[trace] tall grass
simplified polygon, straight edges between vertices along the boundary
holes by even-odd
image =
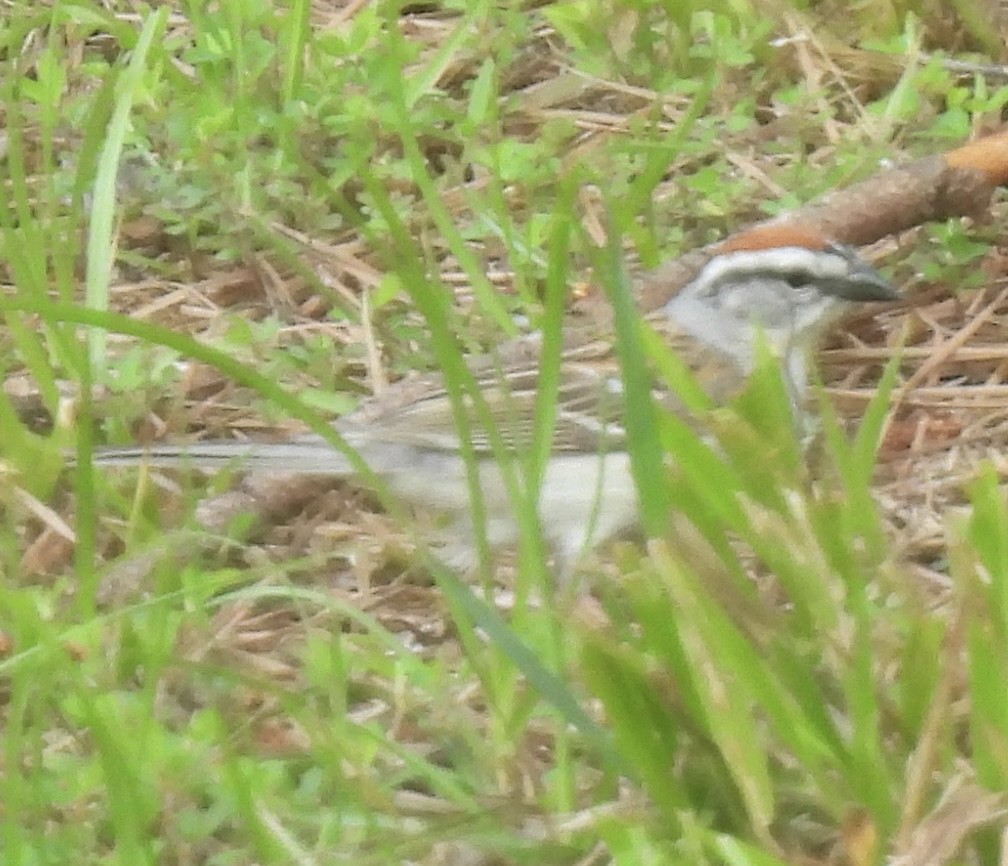
[[[360,862],[723,863],[872,862],[916,854],[943,830],[942,862],[999,863],[1005,771],[1008,516],[993,472],[978,478],[965,516],[949,519],[948,593],[934,602],[899,559],[871,497],[872,471],[898,361],[883,375],[876,398],[853,432],[819,403],[819,446],[805,450],[777,366],[769,360],[733,405],[714,408],[635,312],[626,251],[650,263],[747,221],[768,207],[768,187],[806,199],[838,177],[864,173],[873,156],[851,87],[812,86],[810,68],[769,45],[778,24],[749,4],[547,4],[541,11],[478,3],[417,11],[379,2],[342,14],[304,4],[181,4],[143,18],[71,2],[13,5],[0,26],[5,137],[0,169],[0,252],[6,284],[0,352],[8,382],[30,381],[53,428],[41,432],[8,389],[0,390],[5,465],[0,532],[0,860],[5,863]],[[87,467],[95,439],[121,439],[147,424],[191,425],[179,358],[231,379],[222,415],[242,404],[312,429],[343,448],[304,382],[356,399],[366,364],[356,341],[328,342],[331,333],[365,334],[391,375],[422,366],[443,374],[460,428],[488,419],[464,359],[532,328],[541,331],[543,352],[532,448],[518,459],[496,441],[522,537],[513,583],[500,592],[494,554],[484,543],[479,586],[443,569],[398,503],[379,496],[418,551],[408,572],[391,556],[368,570],[374,516],[358,498],[318,545],[248,545],[199,530],[190,514],[206,483],[100,475]],[[555,591],[536,504],[549,449],[568,306],[588,264],[614,315],[613,339],[626,385],[628,435],[642,507],[643,542],[617,545],[582,565],[594,596],[573,600]],[[308,289],[332,305],[329,321],[263,311],[257,296],[229,326],[220,315],[196,335],[113,310],[118,303],[156,317],[141,296],[145,277],[165,278],[165,292],[203,284],[207,272],[235,282]],[[328,243],[380,274],[362,288],[317,251]],[[675,389],[701,425],[664,415],[650,398],[655,380]],[[153,249],[129,247],[124,230],[137,209],[160,224]],[[969,94],[959,87],[937,99],[933,74],[917,80],[925,97],[952,106]],[[512,268],[514,291],[503,291],[487,274],[500,261]],[[907,127],[905,138],[944,135],[940,114],[934,130]],[[829,129],[829,170],[806,157],[823,149]],[[62,475],[65,447],[76,451],[78,467]],[[787,20],[819,21],[797,5]],[[431,574],[435,591],[409,582]]]

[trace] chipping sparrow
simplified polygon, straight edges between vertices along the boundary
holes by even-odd
[[[721,245],[696,277],[648,320],[717,403],[738,392],[753,369],[758,333],[781,360],[794,403],[799,403],[807,387],[806,356],[824,330],[852,303],[895,300],[893,287],[850,249],[793,226],[755,229]],[[621,380],[610,337],[578,330],[565,336],[551,453],[540,485],[539,508],[544,535],[560,568],[569,568],[584,549],[607,539],[635,522],[637,502],[623,430]],[[442,511],[451,517],[442,554],[446,563],[461,570],[475,563],[469,488],[450,400],[438,376],[408,378],[334,424],[337,430],[396,496],[415,506]],[[189,445],[100,450],[93,459],[101,465],[146,463],[161,466],[224,467],[343,476],[354,474],[348,458],[318,436],[305,436],[287,443],[197,442]],[[473,361],[470,366],[501,440],[518,454],[530,444],[538,383],[538,341],[528,337],[501,363],[500,358]],[[514,544],[519,537],[513,506],[479,412],[471,412],[471,436],[486,517],[485,530],[490,547]],[[673,394],[658,395],[675,412],[679,407]]]

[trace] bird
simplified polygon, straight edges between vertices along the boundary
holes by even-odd
[[[767,345],[778,360],[795,410],[799,412],[809,385],[808,357],[830,325],[855,304],[898,300],[894,285],[849,247],[803,226],[769,225],[742,232],[714,247],[710,259],[686,286],[646,318],[717,406],[740,392],[755,368],[758,345]],[[406,377],[333,423],[336,430],[395,497],[416,508],[444,513],[447,519],[436,547],[442,562],[462,573],[479,563],[475,533],[481,530],[490,549],[515,546],[521,537],[500,459],[515,458],[527,453],[534,438],[541,338],[533,333],[509,353],[469,359],[468,365],[485,405],[478,411],[467,400],[468,435],[485,516],[480,528],[474,524],[467,465],[448,390],[438,373]],[[551,447],[538,488],[538,510],[543,536],[558,572],[568,573],[587,551],[634,526],[638,507],[623,421],[623,388],[612,336],[591,328],[574,328],[564,336]],[[97,449],[92,462],[103,467],[143,464],[160,467],[220,468],[347,477],[359,475],[348,456],[319,435],[306,435],[281,443],[218,441]],[[658,384],[657,401],[671,412],[684,414],[682,402]]]

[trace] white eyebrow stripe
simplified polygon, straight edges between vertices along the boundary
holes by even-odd
[[[843,255],[829,250],[812,250],[802,247],[779,247],[769,249],[732,252],[716,256],[708,262],[697,277],[695,282],[707,285],[715,285],[729,275],[770,274],[790,274],[805,271],[814,279],[844,278],[849,274],[849,263]]]

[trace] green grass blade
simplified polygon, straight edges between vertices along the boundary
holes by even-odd
[[[608,295],[614,314],[615,346],[621,369],[624,404],[624,420],[633,476],[637,490],[642,528],[649,537],[661,537],[668,529],[670,506],[665,483],[664,452],[659,432],[658,416],[652,395],[652,378],[640,337],[640,325],[631,287],[624,264],[618,223],[611,220],[606,248],[597,253],[597,272],[599,281]]]
[[[91,309],[102,310],[107,308],[109,283],[114,254],[113,229],[118,168],[133,102],[139,90],[151,47],[164,31],[170,9],[166,5],[149,16],[142,28],[126,69],[121,73],[115,107],[98,163],[93,192],[86,250],[87,262],[85,281],[86,287],[86,303]],[[89,335],[90,362],[96,369],[104,371],[106,367],[105,332],[98,330]]]

